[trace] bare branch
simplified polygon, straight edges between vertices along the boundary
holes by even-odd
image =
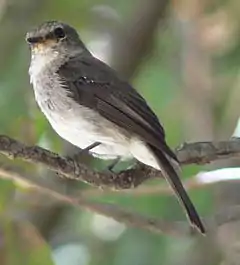
[[[115,189],[127,189],[136,187],[146,180],[155,178],[161,174],[158,171],[154,169],[139,163],[135,168],[116,174],[109,172],[104,172],[102,173],[94,171],[82,164],[68,157],[62,157],[57,154],[37,146],[27,146],[7,136],[0,135],[0,153],[1,153],[11,158],[18,158],[36,164],[41,164],[54,171],[66,178],[71,179],[80,180],[91,185],[99,187]],[[240,155],[240,140],[234,139],[234,140],[218,142],[210,142],[186,143],[177,149],[176,153],[182,165],[191,164],[205,164],[215,160],[222,159],[229,157],[235,157]]]
[[[145,180],[156,176],[156,170],[153,170],[150,168],[140,164],[134,169],[123,172],[117,175],[110,172],[106,172],[102,173],[96,172],[90,169],[69,157],[62,157],[57,154],[37,146],[28,146],[6,136],[0,136],[0,153],[1,153],[11,158],[19,158],[26,161],[36,164],[41,164],[45,166],[53,171],[57,172],[61,176],[70,179],[80,180],[86,183],[100,187],[107,187],[117,189],[121,189],[134,187],[138,185]]]
[[[179,160],[182,165],[193,164],[203,164],[201,165],[207,164],[214,161],[223,159],[230,158],[238,157],[240,154],[240,139],[234,138],[228,141],[207,142],[203,142],[185,143],[179,147],[177,148],[176,153]]]

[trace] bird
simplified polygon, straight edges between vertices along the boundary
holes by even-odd
[[[178,159],[165,141],[165,131],[158,118],[148,105],[146,101],[128,81],[124,80],[116,71],[102,61],[98,59],[89,51],[76,30],[71,26],[65,23],[53,20],[44,22],[27,32],[26,39],[31,52],[31,60],[29,68],[30,81],[32,85],[36,102],[56,133],[61,137],[75,146],[84,150],[88,150],[93,156],[103,159],[109,159],[125,161],[135,159],[144,164],[161,171],[163,175],[174,191],[180,203],[185,210],[191,226],[197,229],[200,233],[205,234],[205,228],[195,208],[182,184],[177,168],[180,167]]]

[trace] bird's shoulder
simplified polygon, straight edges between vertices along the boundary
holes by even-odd
[[[75,56],[71,58],[67,61],[59,68],[57,72],[62,80],[63,80],[67,83],[67,87],[71,86],[71,89],[76,90],[80,93],[87,93],[98,99],[102,99],[109,100],[117,99],[121,101],[134,101],[140,108],[140,105],[148,110],[148,114],[155,115],[148,106],[144,98],[126,81],[122,79],[116,71],[106,64],[100,60],[88,54],[86,55]],[[75,89],[72,89],[74,85]]]
[[[63,64],[61,66],[57,71],[60,76],[64,77],[66,81],[76,82],[81,85],[81,84],[97,85],[106,87],[112,85],[116,82],[119,86],[119,83],[123,82],[118,76],[117,72],[109,66],[100,60],[96,58],[90,54],[83,53],[76,56],[71,57]]]

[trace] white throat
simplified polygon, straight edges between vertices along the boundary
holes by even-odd
[[[58,58],[59,58],[59,53],[56,51],[49,51],[45,52],[37,53],[32,53],[31,59],[31,63],[29,69],[30,81],[33,85],[38,76],[43,70],[48,68],[52,66],[53,65],[52,62]]]

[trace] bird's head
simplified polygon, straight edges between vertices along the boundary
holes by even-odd
[[[56,21],[49,21],[45,22],[34,29],[30,31],[26,34],[26,40],[29,45],[31,49],[32,54],[43,54],[51,52],[57,53],[61,53],[65,52],[69,53],[72,51],[79,49],[85,50],[86,49],[84,45],[80,39],[76,30],[72,27],[64,23]]]

